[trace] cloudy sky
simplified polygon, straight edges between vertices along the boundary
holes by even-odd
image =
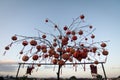
[[[85,20],[86,20],[88,24],[92,24],[96,29],[95,33],[98,41],[103,40],[111,40],[108,44],[107,48],[109,52],[107,63],[105,65],[106,72],[108,77],[116,77],[120,75],[120,61],[119,63],[120,50],[119,46],[120,44],[120,40],[119,36],[120,32],[120,14],[120,1],[118,0],[69,0],[20,0],[0,0],[0,75],[6,75],[11,73],[8,73],[12,71],[13,75],[16,75],[16,66],[8,64],[12,62],[13,64],[20,61],[18,56],[17,54],[19,47],[17,49],[15,48],[12,49],[4,56],[3,57],[4,47],[5,46],[11,42],[11,37],[15,34],[17,34],[31,36],[37,35],[35,28],[44,30],[49,32],[50,29],[45,25],[44,21],[47,17],[56,23],[62,26],[71,24],[73,18],[75,18],[82,14],[86,15],[85,16]],[[65,68],[65,69],[62,76],[64,77],[68,77],[74,75],[78,77],[89,77],[91,76],[89,72],[89,70],[85,72],[82,71],[80,66],[80,71],[75,72],[74,70],[69,68]],[[44,67],[42,68],[41,68],[38,76],[42,76],[55,77],[57,72],[52,70],[54,69],[47,69]],[[24,74],[24,70],[21,70],[20,75]],[[99,71],[101,75],[102,73],[103,75],[101,67]],[[36,76],[37,72],[32,75]],[[71,72],[72,70],[72,74],[67,74]],[[46,70],[48,71],[46,76]]]

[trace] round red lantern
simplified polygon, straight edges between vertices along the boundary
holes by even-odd
[[[10,38],[14,41],[18,39],[17,38],[16,36],[12,36],[12,38]]]
[[[73,35],[72,38],[72,40],[77,40],[77,36]]]
[[[25,54],[22,58],[23,61],[28,61],[29,59],[30,58],[26,55]]]
[[[106,56],[108,55],[108,51],[107,50],[103,50],[102,54]]]
[[[68,28],[66,25],[63,29],[66,31]]]
[[[80,17],[80,19],[84,19],[86,17],[82,14]]]
[[[59,59],[58,64],[61,66],[65,64],[65,61],[61,60],[60,61]]]
[[[101,45],[101,47],[106,47],[106,43],[103,42]]]
[[[39,56],[36,54],[32,56],[33,61],[34,60],[38,60]]]
[[[5,50],[9,50],[10,49],[8,45],[7,47],[6,45]]]
[[[57,59],[53,59],[52,62],[53,64],[57,64],[58,60]]]
[[[24,46],[28,45],[28,41],[23,41],[22,44]]]
[[[81,29],[78,33],[80,34],[78,35],[82,35],[83,33],[83,31]]]
[[[69,55],[65,53],[63,55],[62,53],[62,57],[64,60],[68,60],[69,59]]]
[[[32,46],[36,46],[37,45],[37,41],[33,40],[31,40],[30,43]]]
[[[40,51],[41,50],[41,46],[39,45],[36,46],[37,51]]]

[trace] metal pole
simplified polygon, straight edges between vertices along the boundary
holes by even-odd
[[[19,71],[21,66],[20,62],[19,65],[16,76],[16,80],[18,77]]]
[[[106,72],[105,71],[103,63],[101,63],[104,74],[105,80],[107,80]]]

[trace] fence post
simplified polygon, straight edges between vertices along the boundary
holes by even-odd
[[[20,62],[19,65],[16,76],[16,80],[18,77],[19,71],[21,66]]]
[[[106,72],[105,71],[103,63],[101,63],[104,75],[105,79],[106,80],[107,80]]]

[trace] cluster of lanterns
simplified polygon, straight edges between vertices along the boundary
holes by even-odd
[[[48,19],[45,20],[46,23],[52,23],[55,30],[59,32],[59,34],[45,33],[39,30],[38,30],[41,34],[41,36],[35,37],[31,37],[16,35],[12,36],[12,38],[13,42],[7,46],[5,48],[6,51],[9,50],[12,45],[13,44],[19,41],[21,41],[21,43],[23,46],[22,50],[20,50],[19,54],[22,55],[22,61],[25,62],[29,61],[31,59],[34,61],[44,60],[49,58],[51,60],[50,63],[56,65],[56,64],[61,66],[66,64],[68,62],[74,63],[77,62],[81,62],[82,60],[86,60],[94,62],[96,64],[100,63],[98,62],[100,61],[95,58],[96,56],[100,56],[102,55],[106,56],[108,55],[108,51],[105,49],[107,45],[105,41],[98,42],[94,42],[95,35],[92,33],[95,29],[94,30],[93,26],[89,25],[81,26],[80,28],[80,23],[83,22],[84,24],[84,20],[85,16],[84,15],[80,15],[80,16],[73,20],[72,24],[70,26],[66,26],[66,24],[62,29],[57,25],[50,20]],[[24,50],[26,46],[31,46],[31,48],[26,51],[30,53],[29,56],[27,52],[27,55]],[[91,59],[90,55],[92,54],[96,54],[95,55],[94,57],[91,57],[95,59]],[[24,38],[21,40],[17,39],[20,37]],[[48,36],[51,36],[51,39],[48,39]],[[91,66],[91,69],[93,69],[93,66]],[[94,45],[96,44],[99,45],[99,46]],[[91,39],[91,44],[90,42]]]

